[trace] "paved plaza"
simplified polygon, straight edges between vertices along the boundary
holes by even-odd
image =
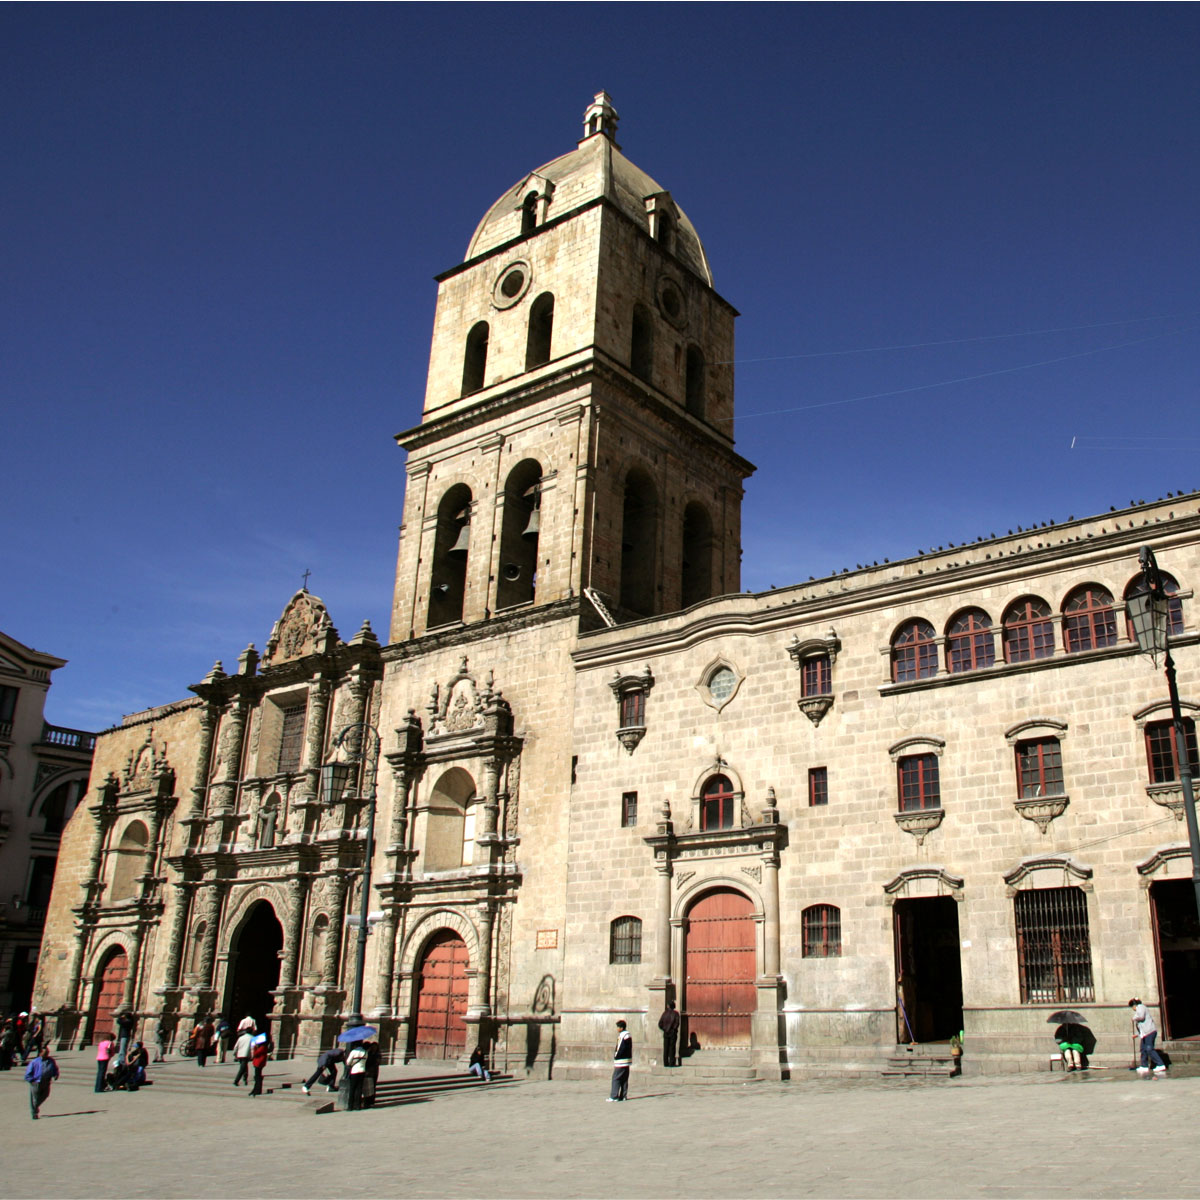
[[[887,1080],[684,1086],[634,1071],[628,1104],[606,1104],[607,1081],[524,1082],[434,1096],[426,1101],[364,1112],[318,1114],[297,1089],[249,1100],[244,1090],[217,1086],[232,1079],[232,1065],[205,1068],[205,1092],[187,1091],[196,1064],[181,1062],[154,1069],[164,1082],[134,1094],[94,1094],[85,1081],[86,1061],[71,1054],[38,1123],[29,1120],[26,1088],[16,1071],[0,1077],[4,1197],[1010,1197],[1200,1197],[1200,1076],[1141,1079],[1127,1071],[911,1083]],[[272,1065],[267,1084],[299,1079],[286,1063]]]

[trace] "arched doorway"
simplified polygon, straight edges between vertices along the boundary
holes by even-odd
[[[412,1051],[417,1058],[446,1059],[456,1058],[465,1050],[466,1026],[463,1020],[467,1008],[468,986],[466,971],[468,960],[467,948],[462,938],[452,930],[442,930],[431,939],[424,952],[418,974],[417,1015]]]
[[[283,929],[270,903],[261,899],[253,905],[233,938],[230,955],[230,981],[227,991],[226,1017],[235,1027],[246,1015],[254,1018],[260,1030],[264,1029],[275,1002],[272,992],[278,985],[281,966],[280,952],[283,946]]]
[[[689,1038],[695,1033],[701,1046],[746,1047],[751,1046],[751,1023],[757,1000],[755,985],[756,963],[756,927],[753,904],[746,896],[731,889],[719,889],[705,894],[690,907],[685,922],[685,955],[684,1034]]]
[[[120,1008],[128,969],[128,959],[124,949],[118,947],[109,952],[97,973],[93,994],[88,1035],[91,1041],[115,1031],[115,1015]]]

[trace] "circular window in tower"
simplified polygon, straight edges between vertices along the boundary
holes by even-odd
[[[719,711],[734,698],[744,677],[734,665],[723,659],[718,659],[709,664],[702,674],[700,682],[696,686],[703,700],[712,707]]]
[[[674,279],[664,277],[659,280],[657,292],[658,306],[664,317],[674,326],[681,328],[687,324],[687,313],[686,302],[683,292]]]
[[[493,288],[493,303],[496,308],[503,309],[513,306],[525,295],[529,288],[532,276],[531,268],[528,262],[517,260],[506,265],[496,278]]]

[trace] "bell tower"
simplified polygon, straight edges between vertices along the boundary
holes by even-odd
[[[585,588],[595,589],[618,622],[650,617],[739,589],[741,484],[754,468],[733,451],[733,308],[715,292],[705,251],[692,225],[670,194],[622,155],[616,140],[618,113],[602,91],[585,110],[583,136],[575,149],[526,175],[491,205],[468,244],[464,261],[440,276],[422,424],[396,437],[410,457],[390,638],[397,641],[578,600]]]

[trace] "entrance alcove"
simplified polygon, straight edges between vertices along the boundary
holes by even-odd
[[[97,1041],[115,1030],[115,1014],[120,1010],[128,968],[128,959],[124,948],[116,947],[107,952],[97,971],[94,984],[88,1031],[89,1041]]]
[[[234,1027],[246,1016],[252,1016],[260,1030],[265,1028],[275,1004],[274,990],[278,987],[284,938],[283,929],[269,901],[259,900],[253,904],[232,938],[229,959],[229,976],[224,1013]]]

